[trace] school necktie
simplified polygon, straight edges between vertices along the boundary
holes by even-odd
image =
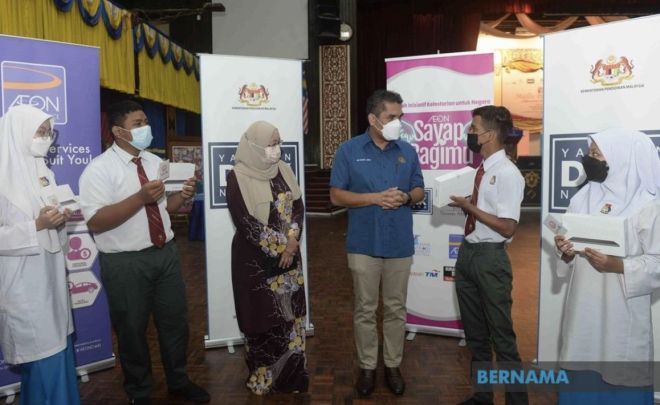
[[[480,185],[484,172],[483,164],[481,164],[478,169],[475,177],[473,191],[470,201],[472,205],[477,205],[479,189]],[[464,232],[464,236],[467,236],[475,230],[476,218],[470,213],[467,217],[465,224]]]
[[[154,245],[161,248],[165,245],[166,237],[162,219],[157,202],[153,202],[145,205],[145,209],[147,214],[150,237],[151,240]],[[131,159],[137,165],[137,172],[141,185],[145,184],[149,181],[139,157]]]

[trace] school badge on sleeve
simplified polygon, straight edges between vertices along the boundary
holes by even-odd
[[[604,214],[609,214],[612,208],[612,205],[610,203],[606,203],[601,209],[600,212]]]

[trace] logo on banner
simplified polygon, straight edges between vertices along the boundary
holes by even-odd
[[[612,86],[621,84],[625,80],[632,79],[634,66],[630,58],[623,56],[617,58],[613,55],[610,55],[606,60],[600,59],[590,68],[591,80],[594,84],[598,83],[604,86]]]
[[[440,277],[440,273],[438,270],[434,269],[433,270],[424,272],[426,278],[437,279],[441,278]]]
[[[550,135],[549,194],[549,212],[560,213],[564,213],[569,204],[570,200],[577,191],[579,186],[585,181],[586,177],[581,163],[582,157],[588,153],[588,143],[587,138],[590,134],[584,133],[582,134],[552,134]],[[644,131],[654,143],[660,155],[660,130],[654,130],[652,131]]]
[[[248,107],[260,107],[269,102],[269,92],[267,88],[262,84],[258,85],[255,82],[250,84],[246,84],[239,88],[239,102],[244,105]]]
[[[449,234],[448,253],[448,257],[451,259],[457,259],[460,246],[462,243],[465,235],[459,234]]]
[[[66,69],[62,66],[30,63],[11,61],[3,61],[0,65],[0,85],[2,92],[2,111],[3,115],[9,108],[17,105],[28,104],[40,109],[46,113],[53,116],[55,124],[63,125],[67,123]]]
[[[428,188],[424,188],[424,196],[423,200],[415,204],[411,205],[411,209],[413,214],[432,215],[433,210],[432,199],[432,189]]]
[[[92,271],[83,271],[68,274],[68,287],[71,298],[72,308],[74,309],[88,307],[93,305],[97,298],[101,289],[101,284]]]
[[[431,252],[431,245],[428,243],[423,243],[423,241],[421,235],[415,234],[414,237],[414,254],[417,256],[430,256]]]
[[[71,271],[91,268],[98,254],[96,246],[89,233],[80,233],[76,234],[71,234],[68,236],[69,250],[65,257],[66,264],[66,268]]]
[[[454,282],[455,280],[455,267],[453,266],[443,266],[443,280],[445,281]]]
[[[400,139],[412,144],[415,142],[415,128],[410,123],[403,119],[400,120],[401,123],[400,132]]]
[[[471,111],[428,112],[412,112],[406,113],[406,120],[402,120],[400,135],[402,139],[411,144],[417,153],[422,170],[453,170],[477,163],[477,157],[467,148],[464,134],[467,123],[471,118]]]
[[[209,142],[208,147],[209,156],[210,184],[211,195],[210,206],[211,209],[222,209],[227,207],[226,198],[226,176],[228,171],[233,169],[235,162],[235,153],[239,142]],[[299,146],[298,142],[283,142],[281,146],[281,160],[290,165],[295,175],[297,176],[298,170],[298,166]]]

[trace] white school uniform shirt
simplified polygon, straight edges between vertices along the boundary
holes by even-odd
[[[86,223],[102,208],[120,202],[138,192],[142,188],[137,172],[137,165],[131,161],[134,156],[120,148],[117,144],[113,144],[110,148],[90,162],[81,175],[79,182],[79,204]],[[107,231],[93,234],[99,251],[106,253],[137,251],[154,246],[150,237],[146,208],[143,208],[123,223],[116,227]],[[162,160],[158,156],[146,151],[141,151],[139,155],[146,174],[149,180],[157,179],[158,168]],[[167,208],[167,199],[164,195],[158,203],[159,209],[166,235],[166,242],[172,240],[174,236]]]
[[[653,355],[653,333],[651,313],[651,293],[660,287],[660,201],[655,200],[627,219],[627,256],[623,259],[624,274],[598,272],[584,257],[578,256],[567,265],[558,258],[557,271],[559,277],[570,276],[562,320],[561,344],[559,358],[564,367],[571,369],[588,369],[598,371],[605,382],[616,385],[641,386],[653,384],[649,370],[629,362],[648,362],[652,367]],[[592,362],[587,364],[578,364],[574,362]],[[628,362],[616,364],[611,362]]]
[[[523,199],[525,182],[518,168],[507,157],[503,148],[490,156],[483,162],[484,172],[479,188],[477,206],[481,210],[501,218],[513,219],[518,223],[520,215],[520,207]],[[473,243],[511,241],[484,224],[477,220],[475,224],[475,230],[464,239],[468,242]]]
[[[67,345],[67,338],[74,330],[64,257],[67,246],[67,237],[65,227],[57,233],[63,250],[51,254],[40,246],[38,234],[48,232],[44,230],[37,232],[34,220],[0,194],[0,348],[6,362],[13,364],[20,364],[44,359],[64,350]]]

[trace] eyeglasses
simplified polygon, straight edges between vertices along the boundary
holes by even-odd
[[[36,138],[40,138],[44,140],[50,139],[50,140],[54,139],[57,135],[57,131],[51,128],[46,129],[41,127],[36,131],[35,136]]]

